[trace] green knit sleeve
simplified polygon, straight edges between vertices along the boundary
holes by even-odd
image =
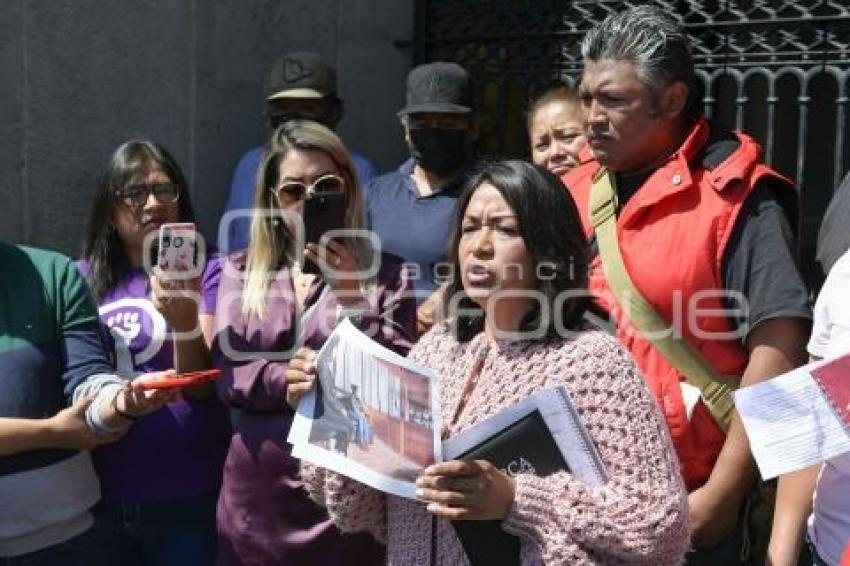
[[[97,306],[91,294],[88,284],[77,268],[69,258],[56,254],[54,261],[54,295],[52,302],[56,310],[57,329],[61,332],[76,328],[82,325],[87,325],[98,320],[98,313]]]

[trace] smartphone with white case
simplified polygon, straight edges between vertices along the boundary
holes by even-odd
[[[198,256],[196,231],[194,223],[165,223],[160,228],[157,258],[157,265],[163,272],[196,272]]]

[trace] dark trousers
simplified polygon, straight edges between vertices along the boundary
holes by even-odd
[[[686,556],[685,564],[688,566],[737,565],[742,563],[740,558],[742,543],[738,534],[741,529],[736,529],[736,536],[731,537],[722,544],[712,548],[691,550]],[[806,543],[802,546],[797,566],[830,566],[819,557],[812,543],[807,539]],[[748,563],[753,564],[764,564],[766,556],[753,556]]]
[[[124,552],[120,538],[96,524],[85,532],[65,542],[34,552],[10,558],[0,558],[0,566],[113,566],[122,564]]]
[[[741,564],[741,560],[740,556],[742,543],[740,535],[740,529],[736,527],[732,535],[722,543],[716,546],[708,548],[693,549],[686,554],[685,563],[688,566],[723,566],[727,565],[732,566]]]
[[[104,530],[121,541],[123,552],[120,566],[210,566],[214,565],[217,544],[215,515],[218,493],[210,494],[160,502],[136,504],[99,503],[93,511],[97,520]]]

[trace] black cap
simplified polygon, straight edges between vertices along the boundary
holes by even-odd
[[[399,116],[415,113],[426,112],[449,113],[472,113],[472,89],[469,75],[465,69],[457,63],[449,62],[435,62],[418,66],[411,70],[407,79],[407,92],[406,105],[398,114]]]
[[[316,53],[308,52],[294,52],[285,55],[274,63],[270,76],[268,101],[289,98],[308,98],[317,99],[336,94],[337,90],[336,71]]]

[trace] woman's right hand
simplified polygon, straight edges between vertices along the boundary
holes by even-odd
[[[200,278],[176,278],[174,273],[165,272],[158,267],[154,267],[154,273],[150,278],[151,293],[150,300],[154,306],[171,326],[179,333],[190,333],[198,330],[198,321],[201,287]]]
[[[290,360],[288,368],[285,373],[285,378],[287,383],[286,398],[287,404],[294,410],[296,409],[301,397],[311,389],[314,385],[316,377],[315,357],[316,357],[315,351],[309,348],[303,347],[296,352],[294,357]]]

